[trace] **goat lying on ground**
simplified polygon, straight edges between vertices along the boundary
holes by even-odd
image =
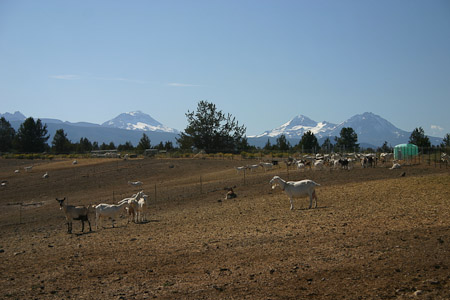
[[[394,169],[400,169],[401,167],[402,166],[398,163],[394,162],[392,167],[390,168],[391,170]]]
[[[293,198],[297,198],[309,196],[310,198],[310,202],[309,208],[310,210],[312,207],[313,198],[315,201],[315,209],[317,206],[317,197],[315,191],[315,187],[320,185],[311,180],[293,181],[285,181],[278,176],[274,176],[270,181],[270,184],[272,184],[272,189],[274,189],[278,184],[281,188],[288,196],[291,204],[290,209],[292,210],[294,209],[293,202]]]
[[[128,185],[129,184],[133,186],[141,186],[143,183],[141,181],[137,181],[131,182],[133,181],[128,181]]]
[[[225,188],[225,190],[229,190],[228,191],[226,195],[225,199],[232,199],[237,197],[237,194],[234,192],[232,187],[228,188]]]
[[[61,199],[56,198],[56,201],[58,201],[60,205],[60,209],[64,211],[68,227],[68,233],[72,233],[72,220],[80,220],[82,223],[82,232],[84,232],[84,221],[87,221],[89,225],[89,230],[92,231],[90,222],[88,218],[88,208],[83,206],[77,206],[67,205],[64,201],[67,199],[64,197],[65,198]]]

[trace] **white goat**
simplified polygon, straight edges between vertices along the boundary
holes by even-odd
[[[395,163],[393,165],[390,169],[392,170],[393,169],[400,169],[401,167],[402,166],[398,163],[393,162]]]
[[[75,160],[71,163],[74,165],[77,165],[78,164],[77,160]]]
[[[137,209],[136,214],[137,222],[143,222],[147,221],[147,215],[148,201],[147,203],[148,196],[146,195],[142,195],[137,204]]]
[[[324,161],[322,160],[318,160],[314,162],[314,169],[317,170],[322,170],[324,167]]]
[[[49,178],[49,175],[47,171],[42,177],[42,178],[46,179],[44,178]]]
[[[121,213],[125,211],[125,208],[129,206],[128,202],[124,202],[121,204],[116,205],[114,204],[100,204],[96,206],[95,205],[96,219],[96,229],[98,229],[98,226],[100,219],[107,218],[111,218],[112,224],[113,229],[114,227],[114,222],[116,217],[120,216]]]
[[[143,183],[141,181],[137,181],[131,182],[133,181],[128,181],[128,185],[129,184],[133,186],[141,186]]]
[[[28,172],[32,170],[33,166],[28,166],[23,168],[26,170],[24,171]]]
[[[253,171],[258,169],[259,167],[259,165],[257,164],[253,165],[248,165],[247,168],[248,170],[249,168],[252,173]]]
[[[310,202],[309,209],[311,209],[312,207],[313,198],[315,201],[315,209],[317,206],[317,197],[315,191],[315,187],[320,185],[311,180],[304,180],[293,182],[295,181],[285,181],[278,176],[274,176],[270,181],[270,184],[272,184],[272,189],[274,189],[277,185],[280,186],[283,191],[288,195],[290,202],[290,209],[292,210],[294,209],[293,202],[293,198],[297,198],[309,196],[310,198]]]
[[[87,207],[83,206],[78,206],[66,205],[65,200],[66,200],[65,196],[63,199],[60,199],[56,198],[56,201],[58,201],[60,205],[60,209],[64,211],[68,227],[68,233],[72,233],[72,220],[80,220],[82,223],[82,232],[84,232],[84,221],[87,221],[89,225],[89,230],[92,231],[90,222],[88,218],[89,211]]]
[[[271,163],[262,162],[261,161],[260,166],[264,168],[264,171],[268,171],[266,170],[271,169],[273,168],[273,164]]]
[[[240,166],[242,167],[235,167],[235,168],[237,172],[238,175],[241,171],[243,171],[245,172],[246,167],[244,166]]]
[[[133,222],[137,223],[138,202],[138,200],[144,196],[144,195],[143,191],[141,191],[136,194],[132,195],[133,196],[129,198],[125,198],[119,201],[118,204],[126,203],[130,204],[129,205],[126,209],[128,213],[128,217],[130,217],[131,215]],[[129,222],[129,218],[128,219],[128,224]]]

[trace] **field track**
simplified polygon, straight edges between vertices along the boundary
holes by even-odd
[[[204,159],[135,159],[127,161],[111,159],[82,159],[74,166],[71,160],[35,161],[0,159],[0,180],[7,180],[7,186],[0,188],[0,299],[450,299],[450,169],[425,165],[407,166],[399,170],[384,168],[301,172],[280,167],[266,172],[261,170],[238,175],[234,167],[256,162],[251,161]],[[126,219],[119,219],[117,229],[105,222],[104,227],[82,235],[80,222],[74,221],[72,234],[68,234],[64,216],[55,198],[67,197],[70,204],[114,203],[142,188],[150,199],[149,221],[142,224],[127,224]],[[294,200],[295,210],[289,211],[289,198],[279,189],[272,190],[268,182],[275,174],[290,180],[311,179],[321,184],[317,190],[318,208],[309,210],[307,198]],[[238,198],[226,200],[224,188],[233,186]],[[144,184],[139,188],[129,186],[127,181],[141,180]],[[31,172],[25,172],[24,166],[34,165]],[[50,178],[41,178],[46,171]]]

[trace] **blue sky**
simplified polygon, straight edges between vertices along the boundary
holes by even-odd
[[[450,2],[402,0],[388,1],[263,1],[214,1],[47,1],[0,0],[0,113],[20,111],[27,116],[59,119],[72,122],[84,121],[102,123],[123,112],[141,110],[167,126],[182,130],[187,126],[185,112],[196,110],[199,100],[207,100],[216,104],[219,109],[234,116],[247,127],[247,135],[253,135],[278,127],[300,113],[318,121],[341,122],[354,115],[368,111],[382,116],[401,129],[411,131],[421,125],[427,134],[441,137],[450,132]]]

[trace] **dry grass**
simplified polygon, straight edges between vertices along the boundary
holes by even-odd
[[[245,163],[240,161],[179,159],[181,160],[82,161],[75,167],[68,161],[46,163],[34,168],[32,173],[13,174],[14,162],[0,161],[0,174],[10,182],[1,192],[0,204],[3,212],[0,217],[1,253],[1,298],[8,299],[228,299],[413,299],[449,299],[450,233],[450,174],[447,169],[437,169],[426,166],[415,166],[399,171],[383,168],[325,172],[289,172],[289,179],[309,178],[323,184],[318,190],[319,208],[307,210],[308,199],[295,200],[295,211],[290,211],[288,198],[279,190],[272,190],[267,181],[276,174],[288,178],[285,169],[247,174],[245,179],[232,168]],[[63,216],[53,197],[66,195],[74,202],[87,203],[111,200],[112,189],[118,195],[130,195],[134,189],[125,182],[134,179],[142,180],[152,202],[148,224],[127,224],[124,218],[117,229],[107,228],[86,234],[67,234]],[[22,225],[17,222],[17,207],[7,203],[32,201],[44,203],[39,207],[22,208]],[[223,186],[234,186],[239,198],[225,201]],[[45,182],[40,173],[51,169],[49,181]],[[74,222],[74,232],[79,233],[81,225]],[[156,200],[152,192],[157,185]],[[405,170],[407,177],[398,177]]]

